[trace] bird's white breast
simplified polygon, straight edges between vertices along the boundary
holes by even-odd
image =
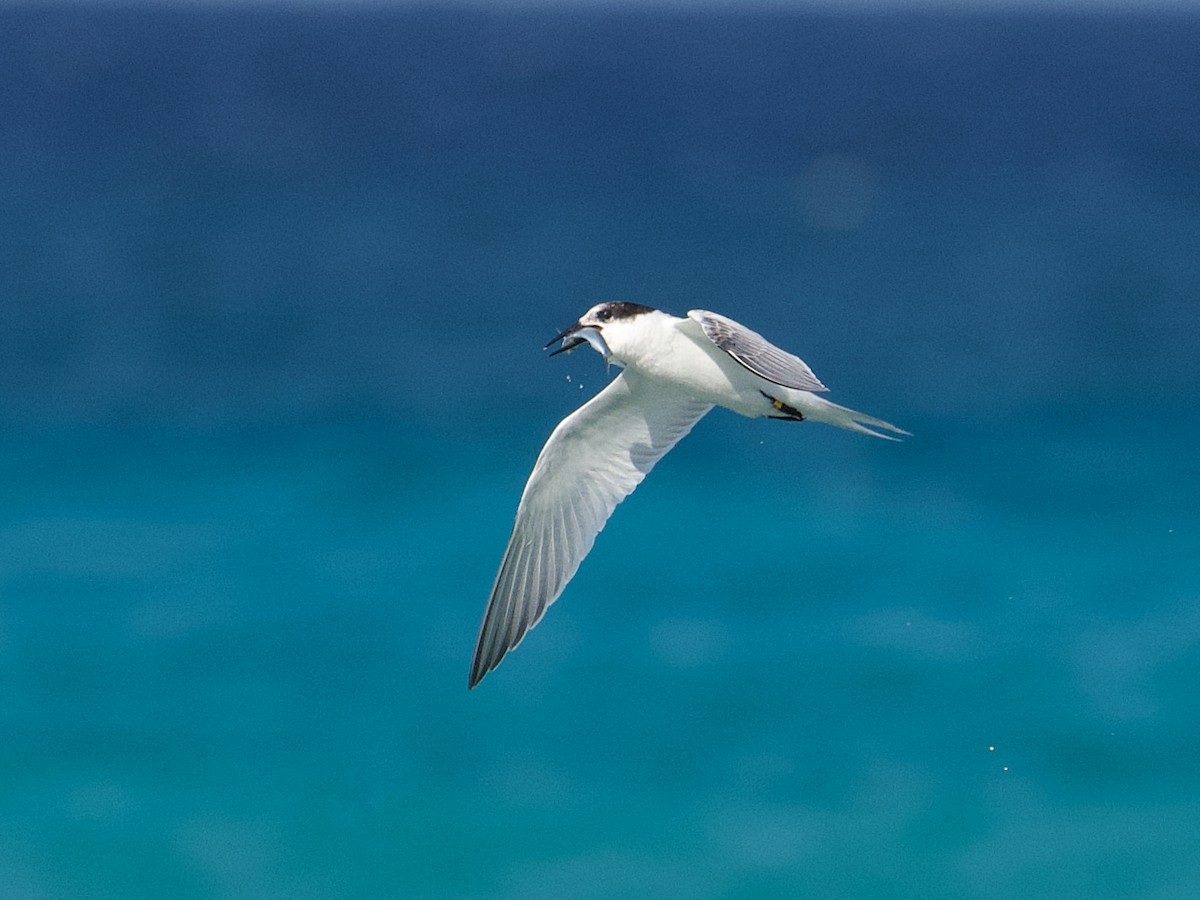
[[[657,311],[639,318],[639,327],[622,348],[620,359],[627,367],[686,394],[746,415],[757,416],[762,414],[763,399],[759,391],[759,379],[741,366],[709,340],[698,323],[689,318],[679,318]]]

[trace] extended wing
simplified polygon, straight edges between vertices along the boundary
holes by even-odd
[[[513,529],[484,614],[468,683],[473,688],[540,619],[571,579],[617,504],[630,494],[663,455],[685,435],[712,406],[653,386],[635,373],[624,371],[595,397],[564,419],[555,429],[540,453],[520,500]]]
[[[803,360],[773,345],[760,335],[731,319],[709,311],[696,309],[688,312],[689,317],[700,324],[706,336],[718,347],[753,374],[784,387],[815,392],[828,390]]]

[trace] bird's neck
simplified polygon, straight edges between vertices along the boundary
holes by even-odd
[[[669,355],[673,342],[678,339],[677,326],[681,319],[655,309],[638,317],[636,330],[630,329],[622,335],[619,348],[613,347],[613,360],[629,368],[640,371],[652,372],[665,356]]]

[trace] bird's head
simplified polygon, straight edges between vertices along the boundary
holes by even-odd
[[[587,311],[579,320],[548,343],[546,349],[561,341],[561,346],[549,355],[571,351],[586,342],[606,359],[621,362],[623,358],[623,350],[634,338],[639,317],[655,312],[654,308],[630,302],[618,301],[598,304]]]

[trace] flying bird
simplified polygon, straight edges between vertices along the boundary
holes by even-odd
[[[884,439],[909,433],[889,423],[833,403],[818,395],[828,390],[801,359],[777,347],[752,330],[724,316],[704,310],[691,310],[684,319],[631,301],[599,303],[545,346],[561,345],[550,356],[587,344],[623,371],[600,392],[560,422],[542,449],[521,495],[512,532],[486,606],[470,670],[469,687],[473,688],[536,625],[576,572],[615,507],[630,494],[655,465],[713,406],[721,406],[747,417],[823,422]]]

